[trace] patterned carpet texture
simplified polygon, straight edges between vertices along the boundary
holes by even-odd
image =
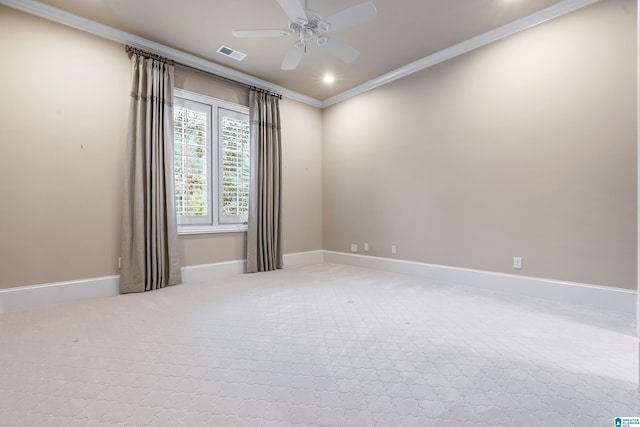
[[[391,273],[330,264],[322,264],[272,272],[238,276],[197,284],[180,285],[152,292],[79,301],[0,315],[0,426],[509,426],[613,426],[615,417],[640,416],[640,395],[638,391],[638,344],[631,315],[436,283]]]

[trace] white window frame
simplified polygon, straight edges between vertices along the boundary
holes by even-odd
[[[208,110],[207,137],[207,155],[208,203],[209,208],[207,216],[178,216],[178,235],[236,232],[246,232],[248,228],[246,218],[240,217],[222,217],[222,184],[220,176],[222,153],[222,145],[221,140],[222,130],[219,125],[221,121],[221,114],[230,114],[236,117],[249,116],[249,111],[248,107],[178,88],[174,88],[174,104],[182,106],[189,105],[198,109]]]

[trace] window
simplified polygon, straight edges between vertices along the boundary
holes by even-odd
[[[250,149],[249,142],[249,116],[247,107],[179,89],[174,89],[174,148],[175,198],[179,233],[184,234],[246,230],[249,200]]]

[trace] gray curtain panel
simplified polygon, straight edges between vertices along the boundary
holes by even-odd
[[[258,272],[269,271],[283,268],[283,263],[281,239],[281,133],[279,103],[279,96],[258,91],[250,90],[250,105],[251,165],[247,245],[247,272]]]
[[[173,185],[173,154],[172,149],[173,127],[173,65],[133,53],[131,57],[132,71],[132,84],[125,164],[124,198],[122,223],[120,293],[143,292],[181,283],[181,275]]]

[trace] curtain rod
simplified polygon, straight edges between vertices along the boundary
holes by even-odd
[[[282,99],[282,95],[265,89],[253,86],[250,86],[250,90],[253,90],[258,92],[261,93],[277,97],[278,99]]]
[[[126,44],[125,49],[127,53],[133,54],[149,58],[151,58],[170,65],[174,65],[175,63],[174,61],[165,57],[155,54],[127,45]]]
[[[126,45],[125,49],[127,53],[139,55],[150,58],[172,65],[178,66],[198,72],[219,80],[224,81],[243,88],[274,96],[282,100],[282,95],[265,89],[233,80],[198,68],[172,60],[168,58],[127,45]]]

